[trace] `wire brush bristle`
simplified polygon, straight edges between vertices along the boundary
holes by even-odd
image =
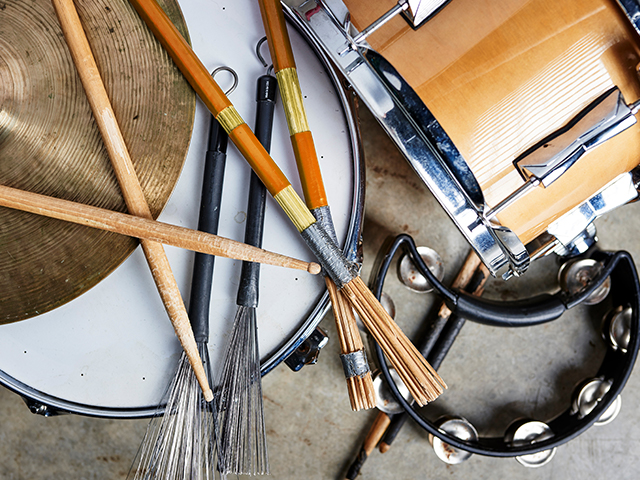
[[[216,463],[217,446],[216,429],[216,401],[206,402],[186,355],[182,352],[178,366],[172,382],[165,393],[166,405],[163,412],[161,407],[150,422],[132,468],[127,478],[134,480],[162,479],[181,480],[206,480],[215,478],[215,473],[218,469]],[[200,354],[207,370],[210,364],[206,344],[199,345]]]
[[[219,383],[219,408],[220,442],[222,470],[225,473],[253,475],[269,474],[269,470],[264,415],[256,319],[256,309],[252,307],[238,306],[230,340],[225,351],[224,365]]]

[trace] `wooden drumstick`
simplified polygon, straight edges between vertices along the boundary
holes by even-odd
[[[382,437],[390,423],[390,416],[384,412],[379,411],[367,435],[359,452],[353,462],[349,467],[345,476],[345,480],[353,480],[358,476],[362,466],[363,465]]]
[[[374,296],[360,277],[355,267],[335,245],[322,225],[318,223],[277,165],[272,159],[188,44],[155,0],[129,0],[174,61],[206,106],[227,131],[230,138],[295,226],[324,269],[348,299],[369,331],[381,347],[418,404],[423,405],[439,396],[447,385],[419,353]]]
[[[52,0],[68,46],[83,85],[117,177],[127,206],[131,213],[142,218],[152,219],[152,215],[138,180],[125,143],[121,133],[84,31],[72,0]],[[181,295],[162,245],[156,242],[142,240],[141,243],[159,292],[176,333],[193,369],[207,401],[211,401],[213,397],[199,353]]]
[[[321,272],[320,264],[307,262],[268,251],[233,240],[203,232],[101,208],[38,194],[0,185],[0,206],[19,210],[86,226],[194,251],[233,259],[253,262],[306,271],[314,275]]]
[[[329,207],[317,154],[307,118],[295,61],[280,0],[259,0],[260,9],[285,112],[291,140],[305,199],[307,206],[316,219],[323,224],[339,247]],[[364,345],[352,310],[343,294],[339,291],[328,275],[325,279],[330,296],[341,347],[343,361],[347,361],[353,355],[359,355],[363,365],[362,370],[357,374],[345,374],[351,406],[354,411],[375,407],[375,393],[371,376],[364,351]]]

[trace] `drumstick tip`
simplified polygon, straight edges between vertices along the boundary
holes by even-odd
[[[210,388],[205,391],[203,391],[203,395],[206,402],[210,402],[213,401],[214,397],[212,390]]]
[[[308,266],[307,271],[313,275],[316,275],[320,273],[322,269],[320,265],[319,264],[314,262],[310,262]]]

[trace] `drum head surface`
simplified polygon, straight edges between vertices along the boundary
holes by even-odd
[[[0,13],[0,184],[115,210],[126,211],[120,190],[83,88],[73,63],[52,4],[49,0],[26,1],[17,0],[1,4]],[[127,2],[92,0],[77,2],[77,8],[153,214],[157,216],[167,201],[178,179],[190,138],[195,108],[195,95],[179,72]],[[123,236],[3,208],[0,214],[0,323],[14,322],[48,311],[84,293],[116,268],[135,249],[136,241]],[[176,1],[167,0],[167,10],[182,31],[186,29]]]
[[[0,380],[14,390],[54,407],[91,415],[129,417],[149,415],[155,410],[176,368],[181,350],[140,249],[136,251],[114,272],[89,291],[64,306],[25,321],[0,326]],[[308,44],[290,27],[303,93],[338,236],[344,243],[352,244],[359,234],[362,189],[359,162],[354,159],[355,128],[341,90],[337,91],[329,74]],[[219,3],[215,1],[187,0],[180,2],[194,49],[209,71],[224,65],[237,71],[240,85],[229,97],[250,127],[254,125],[256,81],[266,70],[256,58],[255,47],[264,34],[259,9],[252,0]],[[260,304],[257,311],[260,349],[264,372],[282,361],[298,341],[313,330],[327,309],[323,277],[265,265],[261,270]],[[159,220],[196,229],[210,115],[197,100],[194,126],[184,170]],[[236,314],[236,298],[241,262],[217,257],[215,264],[213,293],[211,303],[209,350],[213,368],[216,373]],[[250,169],[231,142],[228,149],[219,234],[238,240],[243,240]],[[263,248],[310,261],[313,256],[276,203],[268,197]],[[278,97],[271,153],[297,190],[301,192],[284,113]],[[184,299],[189,299],[193,253],[168,246],[166,250]],[[187,119],[184,126],[171,123],[153,123],[159,131],[152,145],[155,152],[169,144],[182,156],[187,149],[174,146],[174,138],[189,129]],[[231,76],[223,71],[215,77],[224,91],[231,85]],[[157,70],[159,80],[168,78],[154,60],[138,66]],[[122,41],[128,46],[139,44],[135,36]],[[177,114],[176,109],[164,107],[167,118]],[[147,34],[141,25],[135,35]],[[261,53],[268,59],[266,44]]]

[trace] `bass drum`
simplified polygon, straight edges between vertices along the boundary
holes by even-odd
[[[104,417],[133,418],[153,415],[175,371],[181,350],[157,292],[143,255],[139,247],[122,265],[92,289],[60,307],[27,320],[0,326],[0,382],[27,399],[33,410],[45,414],[65,412]],[[357,128],[351,98],[335,73],[295,31],[290,31],[300,79],[337,232],[347,254],[354,258],[360,237],[364,195],[364,180]],[[240,85],[229,97],[250,126],[254,122],[256,81],[266,71],[256,56],[256,46],[264,34],[258,7],[250,0],[237,0],[223,4],[188,0],[180,3],[194,49],[210,71],[223,65],[236,71]],[[313,332],[329,307],[322,277],[276,267],[262,266],[260,304],[257,313],[263,375],[282,362]],[[187,160],[174,191],[158,220],[196,229],[210,113],[198,102]],[[241,262],[218,257],[215,266],[211,305],[209,349],[214,373],[222,366],[222,353],[229,336],[236,311],[236,298]],[[230,143],[227,159],[219,234],[239,241],[243,238],[250,169]],[[313,256],[275,202],[268,198],[263,248],[310,261]],[[301,191],[283,110],[277,106],[271,153],[297,190]],[[193,253],[169,247],[165,248],[184,298],[189,298]],[[223,71],[216,78],[224,90],[231,84],[231,79]]]

